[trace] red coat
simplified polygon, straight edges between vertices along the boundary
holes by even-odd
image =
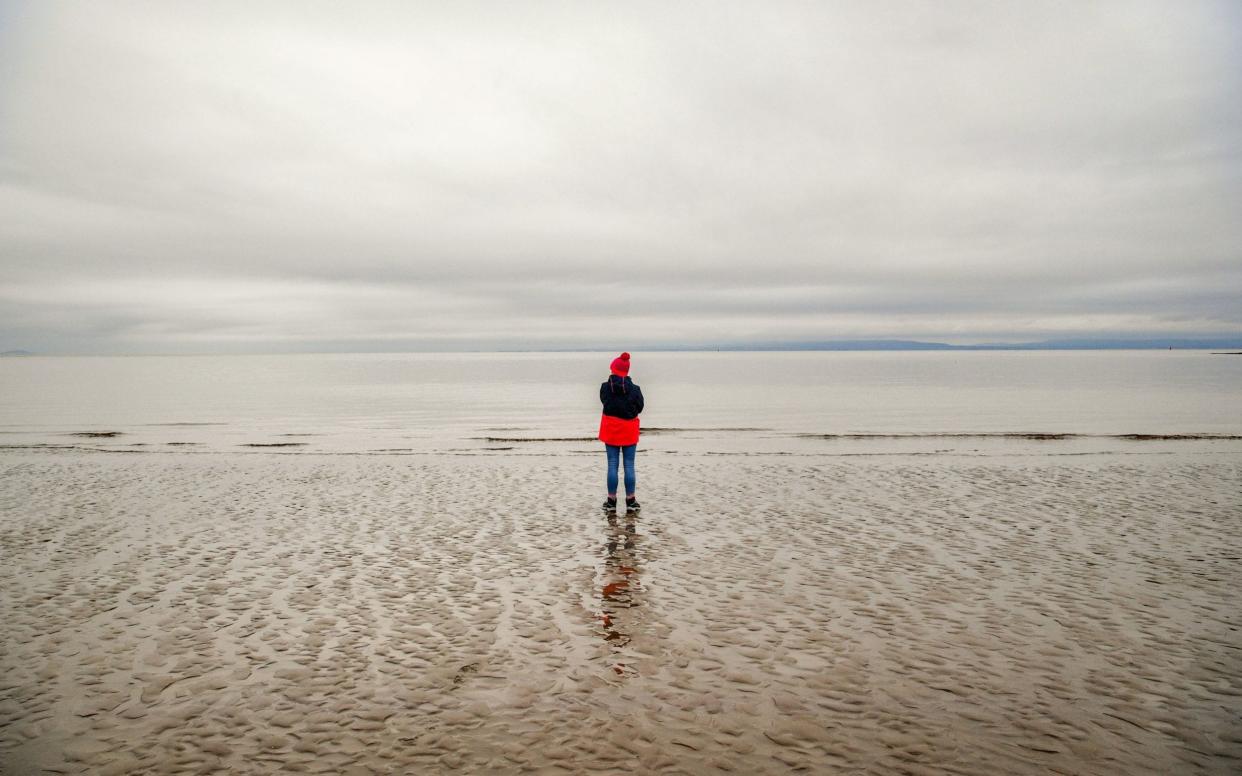
[[[626,446],[638,443],[640,432],[640,421],[637,417],[627,420],[607,415],[602,415],[598,438],[607,445]]]

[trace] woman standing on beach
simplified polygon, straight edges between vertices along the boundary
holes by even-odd
[[[617,508],[618,462],[623,459],[627,512],[639,511],[640,506],[636,499],[635,454],[640,432],[640,422],[638,418],[644,407],[644,400],[640,387],[629,378],[630,353],[624,352],[611,363],[609,379],[601,385],[600,394],[603,410],[598,438],[605,444],[607,456],[607,497],[603,504],[604,510],[613,511]]]

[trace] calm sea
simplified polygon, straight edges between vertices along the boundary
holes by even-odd
[[[1021,442],[1058,450],[1151,449],[1153,444],[1242,449],[1238,439],[1150,440],[1141,436],[1242,436],[1242,357],[1200,351],[993,351],[989,352],[635,352],[633,377],[647,395],[643,447],[687,452],[738,451],[781,453],[978,450]],[[137,357],[27,357],[0,360],[0,444],[10,448],[66,445],[104,450],[303,452],[480,452],[555,453],[593,451],[599,411],[598,390],[613,354],[589,353],[412,354]]]

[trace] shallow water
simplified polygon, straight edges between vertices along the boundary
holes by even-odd
[[[866,453],[1009,449],[1006,440],[1055,442],[1063,453],[1134,448],[1135,435],[1242,436],[1242,358],[1200,351],[635,353],[633,377],[647,396],[644,447],[654,450],[742,453],[819,452]],[[40,357],[0,360],[0,446],[63,445],[107,450],[164,448],[188,451],[262,450],[290,452],[482,452],[516,446],[521,454],[537,442],[539,454],[593,448],[599,410],[597,392],[610,356],[590,353],[481,353],[164,357]],[[1029,433],[1070,437],[1029,440]]]

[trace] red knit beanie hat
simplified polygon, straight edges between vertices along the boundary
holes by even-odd
[[[630,354],[624,351],[620,356],[612,361],[610,367],[612,374],[624,377],[628,376],[630,368]]]

